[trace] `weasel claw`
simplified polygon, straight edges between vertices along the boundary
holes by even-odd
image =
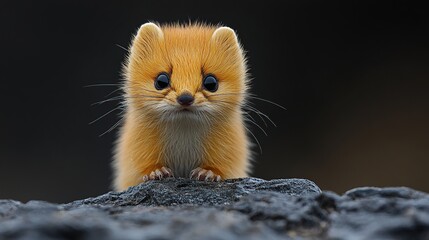
[[[190,179],[194,179],[196,180],[214,182],[212,181],[218,182],[222,180],[221,176],[214,173],[213,171],[204,169],[199,167],[191,171],[190,175]]]
[[[164,167],[160,168],[162,169],[157,169],[153,171],[149,174],[142,177],[143,182],[145,182],[149,180],[161,180],[165,178],[174,177],[174,176],[171,169]]]

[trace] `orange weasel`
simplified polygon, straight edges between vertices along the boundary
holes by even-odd
[[[132,42],[128,58],[124,66],[124,95],[126,108],[123,125],[117,141],[113,166],[115,171],[114,188],[119,191],[151,179],[160,179],[170,177],[188,177],[199,180],[214,181],[231,178],[244,177],[248,175],[250,164],[249,142],[246,133],[241,107],[245,102],[248,85],[246,63],[244,53],[235,33],[231,28],[199,24],[159,26],[153,23],[146,23],[140,27]]]

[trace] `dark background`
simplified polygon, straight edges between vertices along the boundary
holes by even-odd
[[[84,88],[85,85],[100,83],[119,83],[121,64],[127,52],[115,44],[127,47],[133,34],[140,25],[150,20],[161,22],[200,20],[212,23],[222,23],[235,29],[248,53],[251,74],[254,78],[252,92],[287,107],[287,112],[264,102],[255,101],[257,108],[271,117],[279,127],[267,127],[268,137],[264,136],[256,127],[251,128],[260,141],[264,153],[256,155],[254,176],[267,179],[278,178],[307,178],[314,181],[322,188],[340,193],[353,187],[364,186],[407,186],[429,192],[429,83],[429,8],[407,1],[257,1],[205,1],[186,2],[158,1],[119,1],[115,3],[87,1],[79,3],[75,1],[1,1],[0,6],[0,112],[0,198],[10,198],[23,201],[34,199],[63,202],[97,195],[108,191],[111,178],[111,153],[117,130],[98,137],[118,120],[117,112],[110,114],[91,126],[88,123],[112,109],[116,103],[90,106],[116,88],[109,87]],[[255,116],[261,126],[265,125]]]

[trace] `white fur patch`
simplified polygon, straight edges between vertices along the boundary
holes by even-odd
[[[172,170],[175,177],[183,177],[188,178],[192,170],[200,166],[202,162],[203,152],[203,141],[206,136],[209,129],[207,122],[203,121],[193,113],[174,113],[171,120],[164,121],[165,126],[163,130],[162,140],[163,146],[162,158],[166,167],[170,168]]]

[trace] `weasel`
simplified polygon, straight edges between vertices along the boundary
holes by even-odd
[[[124,65],[124,92],[125,110],[124,121],[117,140],[113,165],[115,175],[114,182],[115,190],[120,191],[145,181],[170,177],[185,177],[200,180],[211,181],[248,176],[250,168],[250,144],[247,137],[243,114],[241,107],[245,104],[248,87],[247,69],[245,55],[234,31],[230,27],[199,24],[178,25],[180,24],[160,25],[149,22],[140,27],[131,44],[128,57]]]

